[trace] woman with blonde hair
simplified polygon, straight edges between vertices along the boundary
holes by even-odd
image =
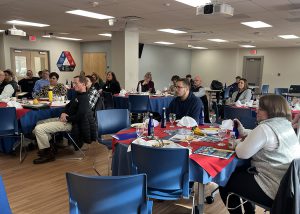
[[[103,88],[104,84],[103,80],[101,79],[97,73],[93,72],[91,76],[92,76],[92,81],[93,79],[92,83],[93,81],[93,87],[94,85],[95,89],[99,91],[100,90]]]
[[[300,146],[297,137],[291,124],[291,111],[285,98],[279,95],[265,95],[259,99],[259,107],[257,111],[257,120],[260,124],[252,131],[244,129],[243,125],[237,120],[239,133],[244,140],[238,144],[235,150],[238,157],[242,159],[251,159],[251,165],[248,169],[244,168],[238,170],[233,173],[225,187],[220,187],[220,195],[225,205],[229,193],[232,192],[259,204],[271,207],[280,183],[283,176],[286,172],[292,160],[300,157]],[[228,200],[228,207],[232,208],[240,205],[240,198],[236,195],[231,195]],[[244,204],[245,213],[255,213],[254,207],[249,201]],[[242,213],[241,206],[236,209],[228,211],[231,213]]]
[[[151,72],[147,72],[144,76],[144,79],[138,82],[137,89],[137,91],[139,91],[139,87],[141,88],[141,92],[146,92],[155,93],[154,82],[152,80],[152,76]]]

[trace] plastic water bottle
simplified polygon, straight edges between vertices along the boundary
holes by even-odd
[[[233,150],[234,148],[235,150],[235,139],[236,141],[235,132],[233,131],[231,132],[230,133],[230,137],[228,141],[228,148]]]
[[[164,106],[162,109],[162,115],[161,124],[161,128],[166,128],[166,109]]]
[[[234,122],[233,131],[235,134],[235,138],[238,139],[239,137],[238,124],[238,123],[235,119]]]
[[[149,137],[153,138],[154,136],[154,126],[153,115],[151,112],[149,115],[148,130],[148,137]]]

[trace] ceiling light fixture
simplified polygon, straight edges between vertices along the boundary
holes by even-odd
[[[108,33],[102,33],[104,34],[99,34],[97,35],[108,37],[112,37],[112,34]]]
[[[201,49],[204,50],[209,48],[203,47],[198,46],[188,45],[188,48],[199,49]]]
[[[69,40],[76,41],[83,40],[81,39],[75,38],[67,37],[56,37],[54,38],[65,40]]]
[[[25,26],[41,27],[47,27],[51,25],[38,23],[32,22],[23,21],[19,20],[11,20],[6,22],[8,24],[16,25]]]
[[[300,38],[298,36],[294,35],[278,35],[278,37],[285,39],[295,39]]]
[[[172,45],[176,43],[167,42],[163,41],[158,41],[153,43],[166,45]]]
[[[215,42],[222,43],[229,42],[227,40],[219,39],[207,39],[207,40]]]
[[[257,46],[251,45],[240,45],[240,47],[249,48],[255,48]]]
[[[272,27],[272,25],[270,25],[264,22],[260,21],[252,21],[250,22],[241,22],[241,24],[245,25],[252,28],[263,28]]]
[[[100,20],[107,19],[111,19],[116,17],[101,14],[87,11],[83,10],[74,10],[70,11],[67,11],[65,12],[70,14],[82,16],[96,19],[102,19]]]
[[[175,0],[175,1],[185,4],[189,6],[196,7],[203,6],[207,4],[211,3],[211,0]]]
[[[178,34],[182,34],[187,33],[187,32],[174,29],[159,29],[156,31],[166,32],[167,33]]]

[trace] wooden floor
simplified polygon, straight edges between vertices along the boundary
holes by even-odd
[[[105,147],[96,143],[92,143],[86,152],[86,157],[83,161],[73,160],[58,160],[49,163],[38,165],[32,164],[32,160],[36,157],[36,151],[31,151],[23,163],[19,165],[18,157],[14,156],[6,155],[0,153],[0,173],[3,177],[11,208],[14,214],[64,214],[69,212],[68,198],[65,175],[66,172],[74,172],[91,175],[96,175],[92,167],[93,162],[95,159],[98,161],[97,168],[102,175],[107,175],[107,151]],[[153,214],[157,214],[180,214],[191,213],[192,200],[181,200],[178,201],[154,202]],[[206,205],[205,212],[207,214],[211,213],[222,214],[228,213],[220,199],[219,194],[217,194],[215,201],[212,205]],[[57,158],[63,158],[70,155],[68,151],[60,149]],[[207,195],[215,186],[215,184],[211,184],[206,187]],[[264,213],[261,209],[257,213]]]

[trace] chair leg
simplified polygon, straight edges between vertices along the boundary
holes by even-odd
[[[67,135],[72,142],[81,154],[81,157],[77,157],[63,158],[57,160],[82,160],[84,159],[86,155],[85,154],[77,144],[68,132]]]
[[[24,147],[24,137],[23,133],[21,133],[21,138],[20,142],[21,140],[20,147],[20,164],[24,161],[27,155],[27,151],[26,147]],[[24,156],[22,159],[22,154],[23,146],[24,148],[24,152],[25,152]]]

